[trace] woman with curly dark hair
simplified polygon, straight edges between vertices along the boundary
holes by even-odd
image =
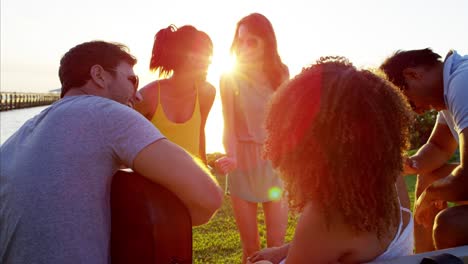
[[[283,257],[287,263],[358,263],[392,258],[413,253],[411,212],[401,206],[395,182],[402,172],[402,157],[408,146],[408,131],[412,118],[410,106],[400,91],[389,82],[369,71],[357,69],[343,57],[326,57],[303,71],[275,94],[272,100],[266,122],[268,135],[265,144],[265,155],[280,172],[284,181],[290,207],[301,213],[293,241],[283,247],[268,249],[276,258],[275,263]],[[262,251],[248,259],[253,262],[262,259]]]

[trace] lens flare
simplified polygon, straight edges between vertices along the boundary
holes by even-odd
[[[282,196],[282,191],[280,187],[274,186],[275,187],[270,188],[268,192],[268,195],[271,200],[280,200]]]

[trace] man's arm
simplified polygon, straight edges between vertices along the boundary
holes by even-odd
[[[194,226],[203,224],[209,221],[216,211],[221,207],[223,198],[223,192],[212,175],[206,170],[202,164],[180,147],[166,139],[162,139],[156,141],[142,149],[137,155],[133,163],[135,171],[173,192],[185,205],[189,211],[192,219],[192,223]]]
[[[445,124],[441,123],[436,123],[430,137],[427,142],[427,143],[422,146],[415,155],[411,156],[407,162],[410,166],[405,166],[404,174],[421,174],[430,172],[440,167],[450,159],[455,151],[458,145],[451,132],[449,127]]]
[[[467,157],[468,153],[467,149],[468,137],[468,128],[466,128],[459,134],[461,159],[461,164],[454,169],[450,175],[434,182],[423,192],[416,202],[415,207],[415,217],[418,222],[423,224],[429,226],[435,216],[428,213],[431,210],[427,210],[431,205],[438,201],[449,201],[453,202],[460,201],[468,201],[468,182]]]
[[[459,134],[460,148],[460,158],[461,162],[459,166],[455,168],[453,172],[448,176],[435,182],[426,189],[426,195],[435,200],[440,200],[456,202],[457,201],[468,201],[468,171],[467,167],[468,143],[468,128],[466,128]]]

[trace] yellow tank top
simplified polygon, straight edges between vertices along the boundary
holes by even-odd
[[[151,120],[151,123],[156,126],[165,137],[176,144],[182,147],[194,156],[200,157],[200,136],[201,116],[198,93],[198,89],[197,87],[195,105],[190,119],[183,123],[175,123],[168,119],[164,111],[164,108],[161,102],[160,86],[158,82],[158,104],[155,112]]]

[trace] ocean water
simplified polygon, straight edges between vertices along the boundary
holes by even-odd
[[[43,110],[49,106],[37,106],[39,107],[26,108],[14,110],[0,112],[0,145],[2,144],[12,135],[28,120],[38,114]]]
[[[0,146],[23,125],[28,120],[38,114],[49,106],[38,106],[40,107],[27,108],[0,112]],[[205,127],[206,139],[206,152],[209,153],[219,152],[224,153],[224,149],[222,143],[223,121],[221,106],[219,101],[215,101],[210,113]]]

